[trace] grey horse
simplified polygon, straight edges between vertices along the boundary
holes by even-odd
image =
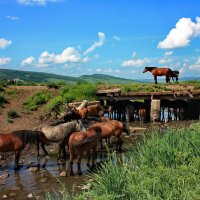
[[[73,122],[69,122],[57,125],[58,126],[53,126],[45,124],[42,124],[34,128],[34,131],[40,131],[44,133],[47,138],[50,142],[58,142],[58,160],[62,158],[62,159],[66,159],[66,152],[65,147],[68,142],[70,136],[73,132],[77,132],[85,129],[80,121],[71,121]],[[41,146],[46,156],[48,153],[45,148],[45,145],[41,144]],[[62,157],[61,155],[62,152]]]

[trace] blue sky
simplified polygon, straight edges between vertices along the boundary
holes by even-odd
[[[200,1],[195,0],[108,0],[0,0],[0,68],[16,69],[30,71],[39,71],[72,76],[79,76],[85,74],[90,74],[99,73],[134,79],[152,78],[150,73],[143,74],[142,72],[145,66],[169,67],[175,70],[180,70],[180,77],[193,76],[200,76]]]

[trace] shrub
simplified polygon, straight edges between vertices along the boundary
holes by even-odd
[[[50,111],[54,111],[59,112],[60,108],[60,107],[63,103],[63,100],[61,96],[58,96],[50,100],[47,104],[45,108],[45,110]]]
[[[1,106],[6,103],[8,103],[8,102],[4,96],[2,95],[4,94],[0,94],[0,106]]]
[[[51,82],[52,83],[48,83],[47,86],[48,88],[52,88],[57,89],[59,88],[59,85],[57,83]]]
[[[13,109],[14,110],[11,110],[7,112],[7,116],[9,119],[13,119],[19,116],[17,113],[17,111]]]
[[[29,111],[33,111],[38,110],[36,109],[40,106],[39,105],[45,104],[52,96],[53,95],[49,92],[43,91],[44,92],[39,92],[34,95],[35,96],[30,97],[23,103],[23,107],[27,110]]]

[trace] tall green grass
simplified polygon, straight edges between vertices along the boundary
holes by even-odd
[[[43,92],[39,92],[35,94],[35,95],[28,98],[23,104],[23,108],[28,111],[33,111],[37,110],[38,107],[43,104],[46,104],[48,100],[52,97],[52,93],[45,91],[41,91]]]
[[[62,110],[63,105],[67,104],[68,103],[80,101],[85,100],[85,99],[89,101],[94,100],[98,99],[97,98],[96,94],[97,86],[96,84],[87,83],[83,82],[79,82],[78,84],[74,85],[66,85],[61,89],[60,94],[60,95],[52,99],[47,103],[46,108],[47,111],[54,111],[58,112]]]
[[[8,103],[8,102],[4,95],[2,94],[0,94],[0,106],[2,106],[6,103]]]
[[[74,198],[79,200],[88,199],[103,200],[132,199],[143,199],[156,200],[167,199],[171,200],[174,199],[181,200],[200,199],[200,136],[199,132],[200,128],[200,123],[190,128],[186,129],[168,130],[165,134],[161,134],[155,131],[151,133],[141,141],[139,142],[137,146],[130,146],[128,152],[121,158],[113,155],[108,162],[103,165],[95,174],[90,175],[94,181],[91,184],[91,189]]]

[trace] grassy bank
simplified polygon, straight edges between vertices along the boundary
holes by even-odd
[[[137,147],[133,146],[129,147],[129,152],[120,159],[114,156],[98,170],[96,174],[90,176],[94,180],[91,184],[91,189],[78,196],[73,198],[80,200],[91,199],[101,200],[128,199],[177,199],[200,199],[200,133],[199,135],[200,127],[200,122],[192,127],[187,129],[170,130],[163,134],[160,134],[155,131],[147,135],[148,136],[138,143]]]

